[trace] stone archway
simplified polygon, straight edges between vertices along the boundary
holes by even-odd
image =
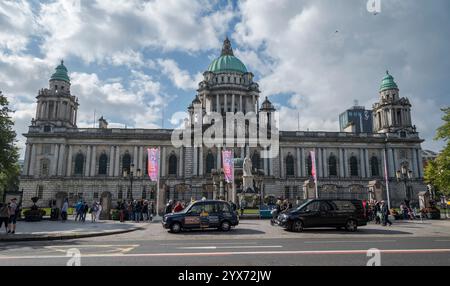
[[[100,197],[100,203],[102,207],[102,210],[100,214],[100,219],[106,220],[110,219],[110,213],[112,206],[112,194],[109,192],[103,192]]]

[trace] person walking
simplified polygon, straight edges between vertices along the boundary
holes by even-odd
[[[81,220],[82,214],[82,210],[83,204],[81,200],[79,200],[75,206],[75,221],[80,220]]]
[[[150,216],[149,217],[149,212],[148,201],[146,200],[144,200],[142,210],[143,221],[148,221]]]
[[[17,199],[15,198],[13,198],[10,203],[9,206],[9,220],[8,229],[8,233],[15,234],[16,226],[16,222],[17,218],[16,214],[17,204]]]
[[[243,197],[240,202],[240,206],[241,216],[243,216],[245,208],[246,208],[246,201]]]
[[[61,211],[61,214],[62,222],[65,222],[67,219],[67,214],[69,205],[68,204],[68,200],[67,197],[64,201]]]
[[[91,217],[91,222],[94,223],[96,221],[98,208],[97,202],[94,201],[90,209]]]
[[[120,222],[124,222],[125,220],[125,202],[119,202],[118,208],[119,212],[119,218]]]
[[[86,219],[86,216],[89,210],[89,207],[87,202],[85,202],[83,203],[82,212],[82,217],[81,221],[84,223]]]
[[[133,213],[133,202],[131,201],[129,201],[127,205],[127,216],[128,214],[127,220],[133,221],[134,220]]]
[[[386,226],[388,223],[390,227],[392,224],[393,223],[389,220],[389,216],[390,212],[387,204],[386,204],[383,199],[381,202],[381,211],[383,219],[383,226]]]
[[[134,219],[136,223],[139,223],[141,219],[142,211],[142,206],[140,201],[135,201],[134,204],[134,209],[133,207],[134,215]]]
[[[0,203],[0,230],[3,224],[5,225],[5,233],[8,233],[9,215],[9,208],[8,204],[6,204]]]
[[[97,202],[97,212],[96,221],[99,221],[100,220],[100,216],[103,209],[103,208],[100,202]]]
[[[165,214],[172,213],[173,207],[173,201],[171,200],[170,199],[166,206],[165,210]]]

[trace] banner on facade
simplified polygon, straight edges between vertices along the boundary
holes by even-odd
[[[159,162],[160,152],[159,148],[148,148],[148,166],[147,164],[148,175],[151,181],[158,181]]]
[[[316,162],[315,151],[310,151],[311,161],[311,174],[314,180],[315,186],[316,198],[318,198],[318,190],[317,177]]]
[[[222,153],[223,170],[226,182],[229,183],[233,182],[234,180],[234,159],[233,152],[230,150],[223,150]]]

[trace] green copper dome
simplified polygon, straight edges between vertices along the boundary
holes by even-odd
[[[246,73],[247,69],[245,65],[236,57],[234,55],[232,49],[231,44],[228,38],[226,38],[223,44],[222,52],[220,57],[214,60],[208,67],[208,71],[215,73],[222,72],[233,72]]]
[[[69,83],[70,83],[70,79],[68,75],[68,71],[66,67],[64,65],[63,61],[61,61],[61,64],[56,67],[56,72],[51,76],[50,80],[56,80],[65,81]]]
[[[385,90],[392,89],[398,89],[398,87],[394,80],[393,76],[388,73],[390,72],[386,71],[386,74],[382,80],[382,82],[380,88],[380,92]]]

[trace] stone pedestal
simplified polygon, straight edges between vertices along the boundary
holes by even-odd
[[[315,184],[313,180],[306,180],[303,185],[304,197],[305,201],[307,199],[312,199],[316,198],[315,189]]]
[[[379,201],[387,199],[386,195],[384,195],[383,190],[383,186],[379,180],[372,180],[374,181],[370,181],[368,185],[369,191],[369,201],[375,201],[373,200]]]

